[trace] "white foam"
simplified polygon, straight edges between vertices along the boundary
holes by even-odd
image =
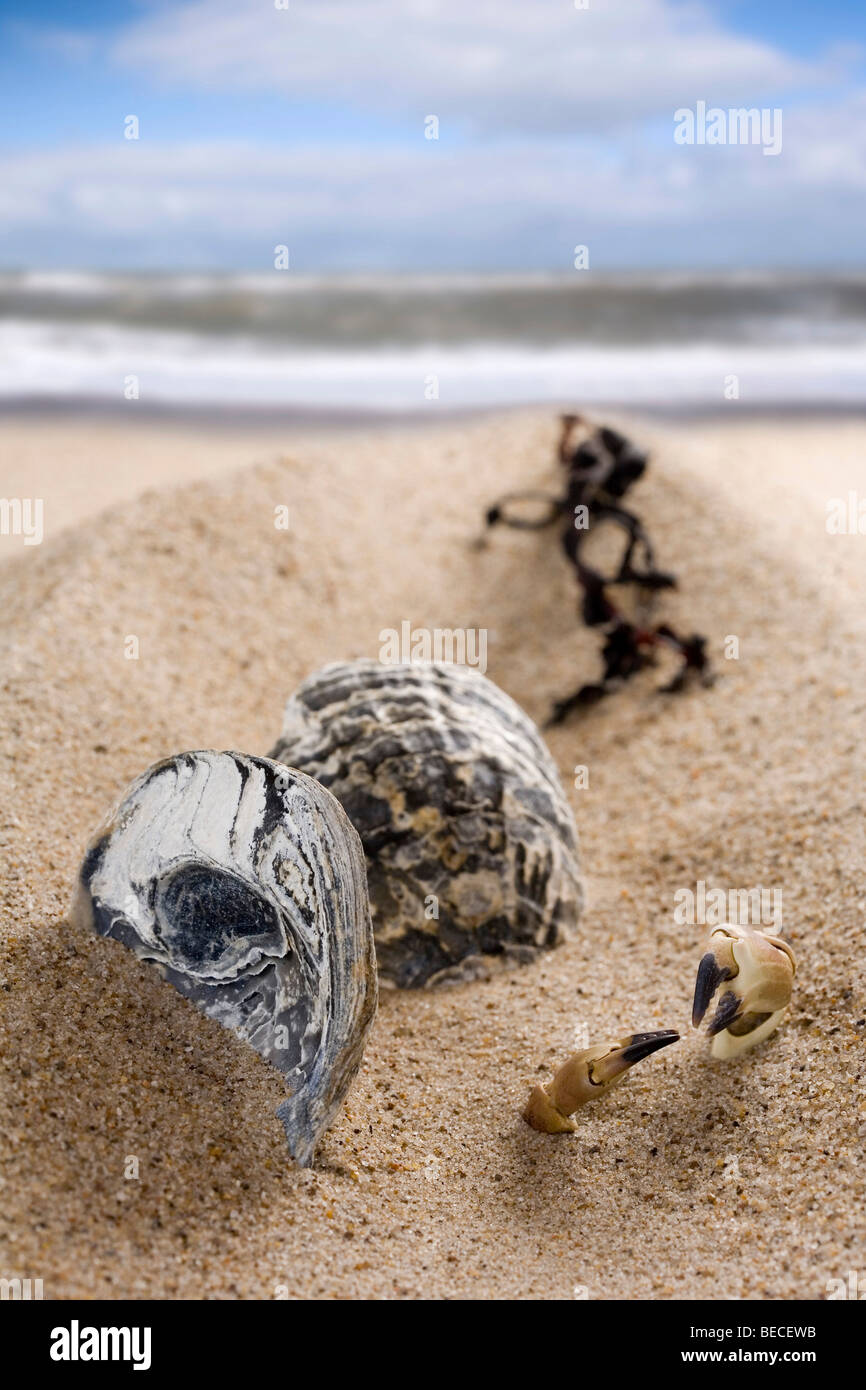
[[[350,350],[304,350],[258,339],[91,324],[6,319],[0,323],[0,398],[49,397],[123,402],[126,377],[138,377],[141,403],[204,404],[215,402],[235,406],[339,407],[395,411],[550,401],[573,399],[609,403],[714,405],[723,402],[724,379],[736,374],[742,402],[788,401],[861,404],[866,396],[866,341],[758,346],[717,342],[600,348],[583,343],[543,348],[491,342]],[[438,399],[427,399],[434,376],[438,383]]]

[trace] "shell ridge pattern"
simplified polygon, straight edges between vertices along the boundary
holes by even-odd
[[[282,736],[271,755],[319,778],[341,802],[360,835],[365,849],[380,973],[400,985],[411,986],[441,978],[468,956],[528,959],[534,950],[556,944],[576,922],[582,905],[576,827],[554,763],[530,720],[519,706],[477,671],[444,664],[389,665],[365,660],[330,665],[303,682],[287,704]]]
[[[166,759],[134,781],[110,822],[85,853],[72,917],[127,946],[202,1011],[243,1038],[286,1077],[291,1095],[278,1109],[292,1154],[300,1164],[308,1163],[355,1075],[376,1007],[376,968],[363,856],[359,839],[338,802],[316,780],[264,758],[205,750]]]

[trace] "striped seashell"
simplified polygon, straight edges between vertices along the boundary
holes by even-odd
[[[330,1124],[358,1068],[376,1007],[377,979],[363,855],[359,839],[337,801],[316,780],[266,759],[229,752],[195,751],[165,759],[138,777],[90,846],[80,870],[73,919],[129,947],[206,1014],[237,1033],[284,1075],[290,1094],[278,1109],[292,1155],[302,1166],[311,1163],[318,1140]]]

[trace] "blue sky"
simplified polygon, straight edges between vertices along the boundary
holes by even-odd
[[[122,5],[99,0],[47,8],[0,0],[0,266],[168,269],[267,268],[276,243],[288,244],[298,270],[568,269],[575,243],[588,244],[595,268],[671,266],[860,266],[866,191],[866,10],[861,1],[728,0],[724,6],[665,0],[590,0],[586,12],[558,0],[290,0],[288,13],[265,0],[190,0]],[[685,149],[672,142],[673,111],[700,100],[723,106],[780,107],[785,124],[782,153],[768,158],[756,147]],[[130,113],[140,118],[140,140],[124,141],[123,120]],[[439,117],[439,140],[424,140],[424,120]]]
[[[791,52],[805,57],[827,44],[856,42],[866,46],[866,9],[860,0],[829,0],[825,3],[818,3],[814,0],[728,0],[724,6],[713,6],[719,14],[726,17],[738,31],[777,43]]]

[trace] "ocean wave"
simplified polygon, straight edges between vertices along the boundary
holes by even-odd
[[[469,348],[479,340],[542,348],[583,344],[600,347],[720,341],[783,347],[797,342],[852,343],[866,337],[866,275],[816,276],[745,271],[713,276],[691,272],[618,275],[383,276],[307,277],[276,273],[150,275],[31,271],[0,273],[0,319],[38,323],[105,324],[233,338],[246,335],[297,349],[409,348],[429,340]]]
[[[725,382],[737,377],[740,400],[753,404],[781,401],[861,404],[866,396],[866,334],[853,343],[805,343],[767,347],[724,341],[599,348],[576,342],[541,348],[489,339],[456,345],[433,341],[395,348],[301,350],[248,336],[223,338],[177,331],[132,329],[119,325],[0,320],[0,399],[33,397],[123,402],[134,377],[139,395],[129,403],[290,407],[318,406],[391,411],[496,405],[518,402],[580,401],[603,404],[712,405],[725,401]]]

